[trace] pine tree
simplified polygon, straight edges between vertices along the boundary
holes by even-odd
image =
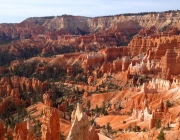
[[[112,131],[112,126],[111,128],[109,121],[106,126],[106,128],[108,131],[108,133]]]
[[[97,104],[95,110],[95,113],[98,113],[99,112],[99,108]]]
[[[87,106],[89,112],[90,106],[91,108],[90,100],[87,101]]]
[[[158,136],[157,137],[158,140],[165,140],[165,138],[164,133],[162,128]]]
[[[161,126],[161,120],[159,118],[156,122],[156,127],[158,130]]]
[[[135,124],[134,128],[133,129],[134,132],[139,132],[141,128]]]
[[[108,115],[107,111],[106,110],[106,106],[104,102],[103,103],[101,110],[101,114]]]

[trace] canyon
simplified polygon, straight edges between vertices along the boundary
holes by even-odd
[[[92,18],[68,15],[45,17],[32,17],[16,24],[0,24],[0,139],[31,140],[57,140],[61,139],[74,140],[107,140],[111,139],[120,140],[127,139],[134,140],[159,139],[160,135],[163,135],[164,139],[173,140],[180,138],[180,93],[179,95],[180,84],[180,11],[155,12],[132,14],[125,14]]]

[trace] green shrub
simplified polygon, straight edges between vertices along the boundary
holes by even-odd
[[[157,137],[158,140],[165,140],[165,138],[164,133],[162,128],[158,136]]]

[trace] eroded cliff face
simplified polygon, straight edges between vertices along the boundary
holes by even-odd
[[[53,31],[57,31],[58,30],[63,29],[73,34],[81,34],[88,33],[88,22],[87,24],[88,18],[79,16],[57,16],[47,20],[43,18],[30,18],[24,21],[25,22],[30,22],[36,24],[36,23],[40,24],[46,28],[47,29],[53,32]],[[33,22],[34,21],[36,22]]]
[[[81,33],[81,31],[88,33],[88,32],[92,32],[97,31],[100,29],[102,29],[115,28],[119,30],[124,29],[136,29],[154,26],[158,29],[162,29],[162,28],[170,25],[180,27],[177,23],[179,20],[180,13],[178,12],[170,12],[164,13],[166,12],[162,12],[158,13],[141,15],[135,15],[129,16],[121,15],[102,17],[98,17],[92,18],[77,16],[68,16],[70,15],[59,16],[48,18],[29,18],[23,22],[29,22],[35,24],[36,26],[39,25],[43,26],[47,29],[54,31],[55,30],[63,29],[76,34]]]
[[[83,35],[85,34],[97,32],[107,29],[124,30],[128,31],[129,32],[137,33],[143,28],[151,27],[153,26],[157,30],[166,30],[167,27],[176,27],[180,29],[180,25],[178,23],[180,19],[180,14],[179,10],[174,12],[162,12],[150,14],[138,15],[120,15],[103,17],[87,18],[89,17],[76,16],[66,15],[53,17],[45,17],[29,18],[18,24],[0,24],[0,40],[3,41],[7,41],[30,38],[36,35],[45,34],[49,34],[53,35],[58,34],[65,34],[69,33],[78,35],[79,34]]]

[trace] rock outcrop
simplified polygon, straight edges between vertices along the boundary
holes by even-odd
[[[44,140],[59,140],[60,138],[60,117],[59,113],[57,109],[51,107],[52,104],[48,94],[44,94],[43,97],[43,99],[45,106],[43,110],[43,115],[41,129],[42,135],[41,139]]]
[[[134,119],[139,119],[137,120],[141,122],[148,121],[149,123],[149,129],[150,129],[154,128],[159,118],[161,121],[161,126],[168,127],[166,126],[170,125],[170,121],[171,121],[172,114],[168,112],[168,108],[165,103],[164,103],[162,99],[161,99],[159,103],[155,109],[152,109],[150,104],[147,99],[144,99],[144,102],[141,102],[138,106],[133,100],[133,103],[135,107],[133,110],[132,117]]]
[[[71,118],[71,120],[72,126],[69,133],[67,137],[67,140],[91,140],[91,139],[95,140],[99,140],[99,136],[98,136],[97,132],[93,126],[91,129],[89,129],[90,127],[87,115],[83,112],[81,105],[78,102],[77,107],[72,113]]]
[[[26,119],[26,120],[19,124],[16,124],[14,129],[13,140],[25,139],[28,140],[35,140],[36,138],[34,134],[33,135],[33,130],[31,124],[30,126],[30,122],[29,119]]]
[[[72,126],[70,131],[67,137],[67,140],[89,140],[88,136],[89,132],[89,123],[87,115],[83,112],[81,105],[78,102],[77,107],[72,113],[71,118],[71,120]]]
[[[95,126],[91,126],[90,130],[89,131],[89,140],[99,140],[99,136],[97,130],[96,131]]]

